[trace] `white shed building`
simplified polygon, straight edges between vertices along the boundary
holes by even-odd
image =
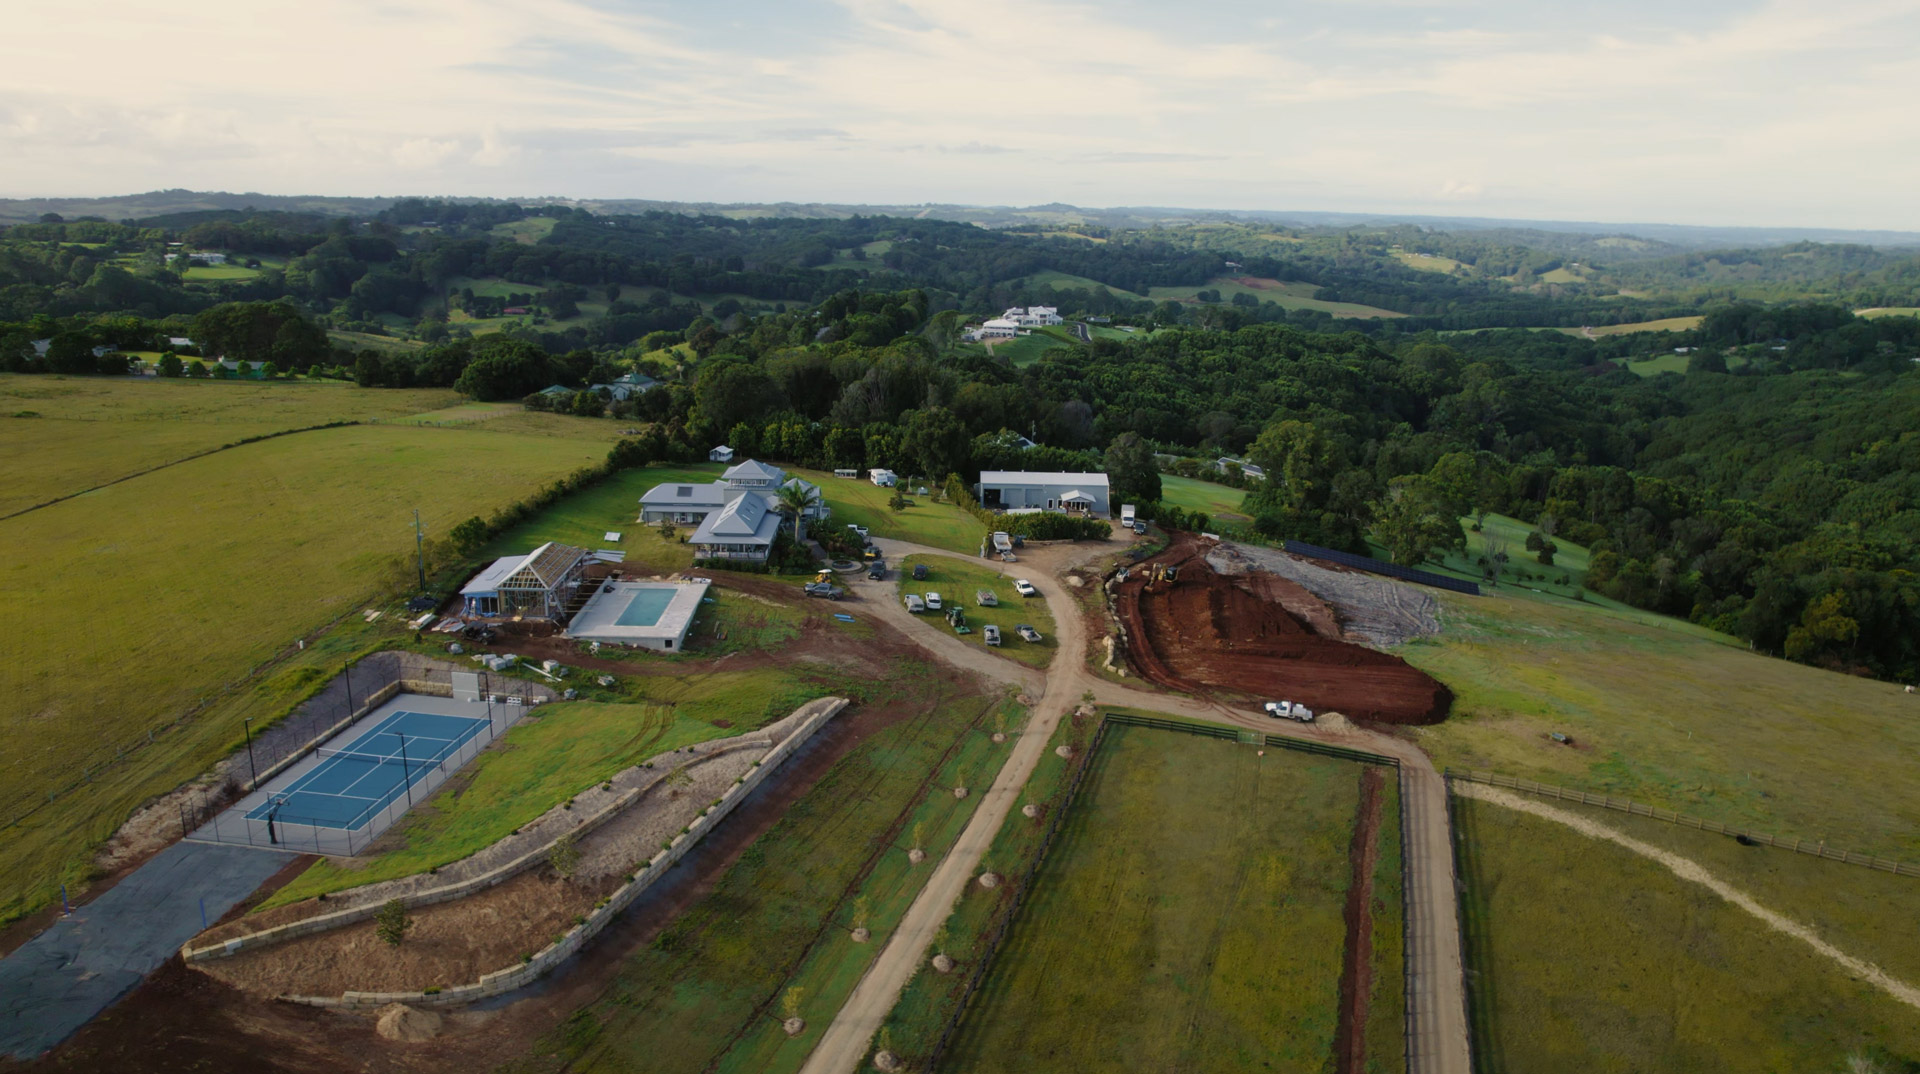
[[[1106,517],[1111,516],[1108,476],[1102,473],[1087,473],[984,471],[977,487],[980,503],[987,508],[1012,511],[1041,510]]]

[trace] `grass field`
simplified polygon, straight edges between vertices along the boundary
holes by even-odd
[[[897,513],[886,505],[895,490],[876,486],[864,479],[843,479],[818,471],[790,467],[789,472],[816,484],[833,510],[829,525],[842,526],[853,524],[868,527],[871,536],[915,542],[968,555],[977,555],[986,526],[954,505],[934,501],[932,493],[938,490],[928,484],[929,495],[922,496],[909,489],[902,489],[913,505]]]
[[[1146,296],[1085,277],[1052,270],[1043,270],[1013,283],[1030,287],[1051,286],[1057,290],[1082,289],[1092,292],[1104,288],[1116,297],[1134,300],[1145,300]]]
[[[1870,319],[1882,317],[1897,316],[1920,316],[1920,307],[1878,307],[1858,309],[1854,311],[1857,316]]]
[[[1169,474],[1161,474],[1162,503],[1177,506],[1187,511],[1202,511],[1217,519],[1228,521],[1249,521],[1248,517],[1241,510],[1247,491],[1207,481],[1187,478]]]
[[[1232,1070],[1321,1071],[1329,1064],[1337,1024],[1351,827],[1358,800],[1358,766],[1281,750],[1257,751],[1232,742],[1137,728],[1112,728],[1048,858],[940,1066],[948,1070]]]
[[[1876,1070],[1903,1070],[1920,1056],[1920,1014],[1844,972],[1796,940],[1768,932],[1758,921],[1699,886],[1677,880],[1666,868],[1615,845],[1590,839],[1549,821],[1481,802],[1461,798],[1456,801],[1477,1069],[1493,1072],[1557,1070],[1694,1072],[1744,1070],[1843,1071],[1851,1054],[1883,1058]],[[1867,871],[1809,859],[1811,865],[1862,873]],[[1828,884],[1846,885],[1849,873],[1829,874]]]
[[[1241,278],[1217,277],[1200,286],[1169,286],[1152,288],[1150,297],[1155,301],[1192,302],[1200,290],[1218,290],[1223,302],[1230,302],[1235,294],[1249,294],[1261,302],[1271,301],[1286,309],[1310,309],[1323,311],[1335,317],[1350,318],[1400,318],[1406,314],[1355,303],[1323,301],[1312,297],[1319,288],[1313,284],[1265,279],[1253,279],[1253,286],[1240,282]]]
[[[978,804],[979,795],[955,800],[949,779],[986,779],[1011,743],[993,745],[984,729],[1005,701],[995,698],[942,697],[945,685],[906,666],[888,677],[890,694],[919,714],[872,736],[848,753],[720,878],[712,891],[680,915],[646,948],[632,955],[604,998],[571,1017],[534,1052],[509,1068],[518,1071],[783,1071],[797,1069],[936,861]],[[808,1033],[790,1040],[779,1028],[784,998],[798,987],[797,1013],[809,1023]],[[930,861],[908,869],[905,850],[918,824]],[[873,940],[857,945],[849,937],[856,911],[864,909]]]
[[[1451,274],[1465,267],[1463,263],[1457,260],[1438,255],[1395,250],[1391,256],[1402,264],[1415,269]]]
[[[330,340],[336,344],[355,350],[373,350],[381,352],[413,352],[425,347],[424,341],[364,332],[330,329],[327,333]]]
[[[1696,316],[1686,316],[1623,324],[1594,326],[1586,328],[1558,328],[1560,332],[1578,337],[1595,337],[1650,332],[1689,331],[1698,328],[1704,317]]]
[[[1920,751],[1920,725],[1914,701],[1895,685],[1842,675],[1748,652],[1734,640],[1681,621],[1566,602],[1493,595],[1477,598],[1441,593],[1443,635],[1403,645],[1396,652],[1451,687],[1458,699],[1447,722],[1414,733],[1439,765],[1480,768],[1611,794],[1778,834],[1827,839],[1837,847],[1920,861],[1920,792],[1904,759]],[[1551,730],[1573,736],[1572,748],[1550,740]]]
[[[353,869],[323,858],[261,905],[264,909],[368,883],[411,875],[459,860],[494,843],[579,792],[637,763],[692,743],[747,733],[784,717],[810,700],[833,692],[832,685],[773,667],[740,672],[712,672],[687,676],[636,676],[621,682],[622,702],[560,702],[534,710],[508,731],[501,746],[483,752],[430,800],[408,812],[381,840],[390,848]]]
[[[494,225],[489,231],[493,236],[504,238],[510,238],[521,244],[533,245],[550,235],[557,221],[550,217],[529,217],[524,219]]]
[[[1001,628],[1002,644],[996,651],[1002,656],[1035,667],[1046,667],[1057,651],[1055,624],[1044,599],[1025,599],[1015,592],[1010,581],[996,571],[938,556],[910,556],[895,565],[900,594],[941,592],[944,607],[961,606],[974,633],[956,636],[963,642],[985,648],[983,626],[991,624]],[[1043,637],[1038,645],[1021,640],[1013,629],[1020,623],[1032,625]],[[980,607],[974,598],[979,589],[991,589],[1001,602],[995,607]],[[928,612],[922,616],[937,629],[951,631],[940,614]],[[930,576],[924,581],[913,580],[910,572],[916,564],[926,564]],[[1043,578],[1042,585],[1058,584]]]
[[[345,420],[387,420],[452,403],[460,397],[440,389],[369,391],[339,382],[192,381],[183,379],[26,376],[0,373],[0,453],[11,459],[33,459],[32,466],[14,466],[0,489],[0,516],[233,442],[263,434]]]
[[[14,608],[38,610],[9,652],[0,683],[11,701],[0,731],[31,747],[7,751],[0,789],[0,818],[12,819],[136,740],[207,704],[220,706],[253,670],[289,654],[294,639],[408,583],[414,509],[434,535],[472,514],[485,514],[605,454],[601,440],[497,432],[488,424],[458,430],[382,425],[321,430],[268,440],[195,459],[1,522],[0,537],[12,553],[0,571],[0,599]],[[195,775],[240,741],[238,724],[219,725],[211,711],[166,734],[112,776],[42,807],[0,843],[0,917],[15,914],[83,875],[89,849],[113,830],[139,802]]]
[[[1008,362],[1017,367],[1028,365],[1038,360],[1049,350],[1056,347],[1074,347],[1078,344],[1066,334],[1064,329],[1041,330],[1036,328],[1031,334],[989,344],[961,344],[956,348],[963,353],[989,353]]]

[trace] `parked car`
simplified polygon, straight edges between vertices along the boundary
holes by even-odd
[[[876,560],[869,567],[867,573],[870,580],[882,580],[885,578],[886,568],[884,561]]]
[[[997,647],[1001,645],[1001,638],[999,628],[990,624],[983,627],[983,639],[986,645]]]
[[[1015,629],[1017,634],[1024,640],[1031,643],[1037,643],[1042,641],[1042,635],[1029,624],[1018,624]]]
[[[875,546],[869,544],[863,548],[862,553],[863,558],[867,560],[879,560],[882,556],[881,551]]]
[[[926,611],[925,603],[919,595],[907,593],[904,597],[904,604],[909,613],[918,614]]]
[[[924,597],[925,603],[929,610],[936,611],[942,610],[942,599],[940,593],[936,591],[928,591]]]
[[[929,571],[926,564],[916,564],[913,569],[912,576],[914,580],[919,581],[926,580],[929,576]]]
[[[822,581],[807,584],[804,588],[808,596],[813,597],[834,600],[839,600],[845,593],[844,589],[831,583]]]
[[[1315,719],[1312,710],[1303,705],[1296,704],[1286,700],[1267,701],[1263,707],[1270,717],[1278,719],[1289,719],[1304,723],[1311,723]]]
[[[869,530],[865,527],[859,526],[855,524],[847,524],[846,528],[853,532],[864,541],[869,537]]]
[[[1014,586],[1017,592],[1024,597],[1032,597],[1037,595],[1037,590],[1027,579],[1018,579],[1014,581]]]
[[[976,602],[979,606],[988,607],[997,607],[997,597],[991,590],[981,589],[976,592]]]
[[[1137,535],[1146,535],[1148,531],[1147,524],[1143,521],[1135,521],[1132,526],[1132,530]]]

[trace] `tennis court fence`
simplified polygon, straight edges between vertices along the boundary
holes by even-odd
[[[481,693],[502,705],[528,706],[556,698],[555,691],[541,684],[490,673],[476,665],[399,651],[373,653],[345,667],[325,686],[286,717],[263,729],[242,728],[248,745],[223,763],[226,778],[181,796],[179,811],[182,837],[201,828],[236,800],[312,754],[316,749],[397,694],[409,693],[441,697],[453,697],[455,673],[477,674]]]

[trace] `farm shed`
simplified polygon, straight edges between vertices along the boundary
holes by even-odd
[[[984,471],[978,486],[980,503],[987,508],[1010,511],[1039,510],[1107,517],[1111,514],[1108,476],[1101,473],[1026,472]]]

